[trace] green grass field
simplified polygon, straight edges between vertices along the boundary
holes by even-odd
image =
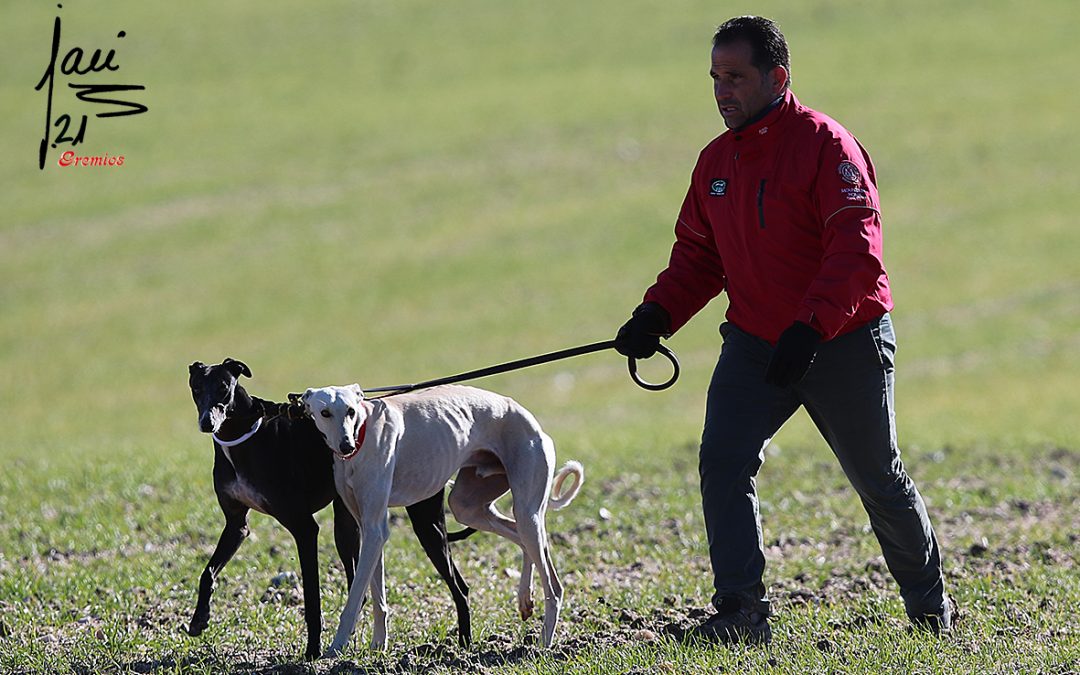
[[[1070,216],[1080,208],[1080,141],[1071,127],[1080,98],[1068,77],[1080,59],[1075,33],[1080,7],[1073,1],[866,2],[494,2],[146,3],[9,3],[0,9],[0,195],[0,400],[6,416],[0,446],[0,672],[432,672],[653,673],[657,672],[1064,673],[1080,671],[1080,496],[1080,232]],[[765,649],[702,648],[664,637],[697,621],[711,591],[695,465],[706,383],[718,353],[722,297],[670,341],[685,371],[677,387],[659,395],[634,388],[616,354],[594,355],[482,381],[530,408],[557,442],[560,458],[582,460],[588,480],[573,507],[548,516],[556,560],[568,591],[556,649],[538,648],[539,619],[522,624],[514,610],[518,551],[488,535],[455,545],[456,559],[472,588],[474,648],[457,649],[451,601],[399,513],[386,554],[392,637],[387,653],[370,654],[367,611],[345,660],[302,664],[303,622],[299,589],[271,589],[272,576],[299,569],[291,539],[275,522],[254,513],[251,536],[220,578],[209,630],[197,639],[180,631],[194,607],[197,581],[223,524],[211,487],[212,443],[198,432],[186,381],[189,362],[240,358],[255,371],[248,391],[272,399],[309,386],[357,381],[370,387],[428,378],[611,337],[667,260],[674,220],[699,149],[721,130],[707,75],[710,31],[725,18],[750,11],[779,19],[793,50],[794,89],[803,102],[840,119],[869,148],[878,169],[898,338],[898,416],[905,461],[929,505],[945,554],[948,583],[962,610],[956,633],[944,640],[911,633],[861,506],[823,441],[801,412],[776,438],[759,479],[771,587],[778,611],[773,644]],[[145,84],[146,115],[91,120],[79,154],[125,155],[123,168],[59,167],[36,168],[46,97],[33,89],[47,64],[52,20],[64,20],[63,48],[115,49],[119,71],[85,81]],[[320,515],[325,644],[335,628],[346,594],[327,513]],[[55,112],[95,113],[58,86]],[[655,381],[667,375],[664,364],[648,362],[642,373]]]

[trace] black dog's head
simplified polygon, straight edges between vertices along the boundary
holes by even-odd
[[[247,365],[242,362],[227,357],[221,364],[208,366],[198,361],[189,366],[189,384],[193,399],[197,407],[199,428],[203,433],[216,433],[231,411],[235,410],[238,404],[248,407],[252,402],[238,382],[240,375],[251,377],[251,372]]]

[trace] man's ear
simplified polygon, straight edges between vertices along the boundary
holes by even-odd
[[[357,395],[360,399],[364,399],[364,393],[362,389],[359,384],[354,383],[354,384],[348,386],[348,389]]]
[[[777,65],[769,72],[768,77],[771,78],[771,83],[773,87],[773,91],[776,96],[782,93],[789,82],[790,75],[785,67]]]
[[[238,378],[242,375],[249,377],[253,377],[251,371],[245,363],[231,358],[226,358],[221,365],[225,367],[228,371]]]

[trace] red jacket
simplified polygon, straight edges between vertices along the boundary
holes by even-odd
[[[729,296],[727,320],[749,333],[773,343],[794,320],[805,321],[829,339],[859,327],[892,309],[888,278],[883,265],[879,203],[872,160],[856,139],[835,120],[803,106],[789,90],[778,106],[744,129],[724,132],[702,150],[675,228],[676,238],[668,265],[645,295],[645,300],[659,303],[670,313],[674,333],[723,289]]]

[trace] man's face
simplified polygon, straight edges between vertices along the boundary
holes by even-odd
[[[733,43],[714,47],[712,51],[710,74],[713,80],[714,95],[721,115],[728,129],[735,129],[744,125],[779,96],[787,81],[787,71],[782,67],[778,66],[763,74],[752,63],[752,49],[746,41],[740,40]]]

